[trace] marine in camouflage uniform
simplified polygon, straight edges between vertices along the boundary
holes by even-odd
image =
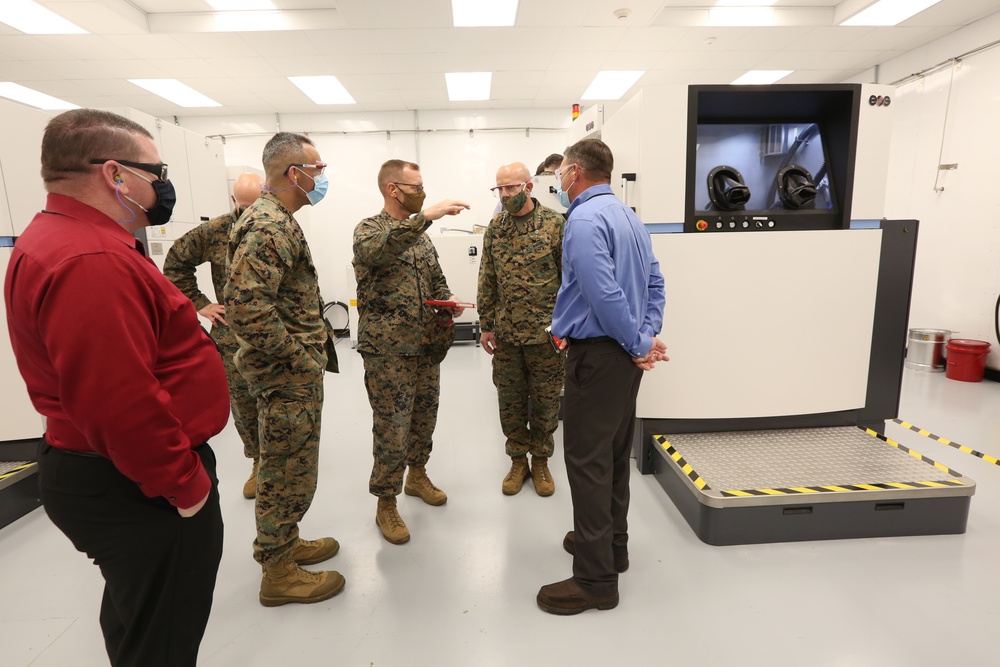
[[[403,470],[410,468],[404,491],[434,505],[443,504],[448,497],[427,479],[424,467],[430,458],[439,402],[440,365],[455,334],[450,321],[442,320],[424,300],[448,300],[453,298],[438,260],[437,252],[425,231],[442,214],[468,207],[464,204],[444,202],[422,211],[423,188],[417,165],[392,159],[381,168],[378,181],[387,205],[379,214],[361,221],[354,230],[353,244],[359,316],[358,349],[364,360],[365,382],[373,414],[373,467],[369,482],[370,493],[380,499],[375,519],[387,540],[396,544],[409,540],[409,532],[396,511],[395,499],[403,489]],[[394,197],[403,193],[406,207]]]
[[[493,354],[492,375],[498,394],[499,414],[502,430],[506,438],[506,454],[512,458],[512,466],[501,488],[507,496],[517,493],[528,474],[527,453],[532,455],[531,475],[536,491],[541,495],[550,495],[555,490],[546,463],[555,451],[553,435],[558,425],[559,404],[564,377],[564,359],[549,343],[547,332],[560,283],[564,218],[562,214],[543,206],[529,194],[532,184],[526,167],[517,163],[500,168],[497,178],[498,190],[505,210],[491,220],[484,237],[477,300],[484,350]]]
[[[256,398],[260,420],[260,460],[256,501],[257,537],[254,543],[254,557],[261,563],[278,558],[293,547],[298,536],[298,524],[310,506],[316,488],[323,393],[323,374],[328,362],[327,347],[332,335],[322,315],[323,303],[318,286],[317,273],[303,232],[291,213],[273,193],[265,192],[244,214],[233,229],[229,242],[230,272],[225,292],[227,315],[240,344],[235,363]]]
[[[212,219],[191,230],[175,241],[165,257],[164,274],[189,298],[200,313],[214,302],[199,289],[196,273],[197,267],[208,261],[211,266],[211,275],[216,297],[215,303],[222,303],[228,271],[227,259],[230,232],[239,216],[239,208]],[[256,460],[259,456],[257,401],[251,394],[246,382],[236,369],[234,358],[239,346],[231,328],[217,318],[213,318],[210,333],[221,355],[227,374],[233,420],[244,447],[244,454],[247,458]]]

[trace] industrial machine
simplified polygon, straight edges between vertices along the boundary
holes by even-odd
[[[918,223],[880,219],[887,171],[890,89],[851,84],[795,86],[691,86],[686,92],[686,162],[671,168],[685,183],[683,224],[657,225],[652,243],[666,281],[667,309],[662,335],[672,360],[645,375],[637,403],[636,456],[640,472],[654,475],[700,539],[712,545],[964,532],[975,482],[882,436],[886,420],[897,418]],[[639,168],[636,187],[640,212],[657,206]],[[661,109],[681,102],[650,94]],[[624,151],[641,165],[652,156]],[[614,116],[605,125],[605,135],[617,133]],[[616,173],[627,173],[634,162],[616,165]],[[627,113],[642,117],[644,102]]]

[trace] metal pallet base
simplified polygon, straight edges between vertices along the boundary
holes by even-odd
[[[717,546],[869,537],[881,537],[964,533],[976,482],[901,446],[895,446],[853,426],[828,428],[655,435],[650,443],[652,472],[701,541]]]
[[[37,473],[37,463],[29,461],[0,461],[0,528],[9,524],[41,505]]]

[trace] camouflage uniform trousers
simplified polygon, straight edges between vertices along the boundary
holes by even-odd
[[[317,485],[321,417],[324,397],[321,374],[318,382],[303,385],[287,384],[258,397],[260,440],[260,459],[255,507],[257,535],[253,548],[255,560],[263,564],[280,560],[294,548],[299,533],[298,524],[310,507]]]
[[[234,336],[229,336],[230,340],[217,339],[216,343],[223,361],[227,376],[230,398],[231,408],[234,424],[243,443],[244,455],[250,459],[258,459],[260,450],[259,439],[257,399],[251,394],[247,382],[237,370],[234,359],[236,353],[239,349],[239,345]]]
[[[513,457],[529,454],[540,457],[551,457],[555,451],[553,435],[558,425],[559,403],[565,377],[564,355],[555,353],[550,344],[518,345],[498,341],[492,363],[492,377],[498,393],[499,413],[502,430],[506,438],[506,455]]]
[[[369,483],[370,494],[384,498],[398,496],[402,490],[404,470],[408,466],[426,465],[432,450],[432,438],[436,423],[439,401],[440,365],[431,362],[429,356],[368,355],[364,354],[365,382],[373,415],[373,453],[374,463]]]

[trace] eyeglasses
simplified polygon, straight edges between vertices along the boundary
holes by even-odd
[[[143,170],[158,177],[159,180],[164,181],[168,180],[168,165],[165,163],[148,163],[131,161],[112,158],[94,158],[88,162],[93,165],[103,164],[110,161],[113,161],[125,166]]]
[[[556,178],[561,182],[563,178],[570,168],[574,168],[579,169],[578,165],[574,163],[566,166],[565,169],[561,168],[558,168],[553,172]]]
[[[507,194],[516,194],[525,189],[528,182],[520,182],[509,184],[499,185],[489,189],[495,198],[498,198]]]
[[[400,186],[412,187],[416,193],[424,192],[424,187],[423,185],[404,183],[394,183],[397,187]]]
[[[304,163],[291,163],[286,169],[283,175],[287,176],[292,167],[305,168],[311,168],[316,170],[316,175],[322,175],[328,165],[322,162],[312,164]]]

